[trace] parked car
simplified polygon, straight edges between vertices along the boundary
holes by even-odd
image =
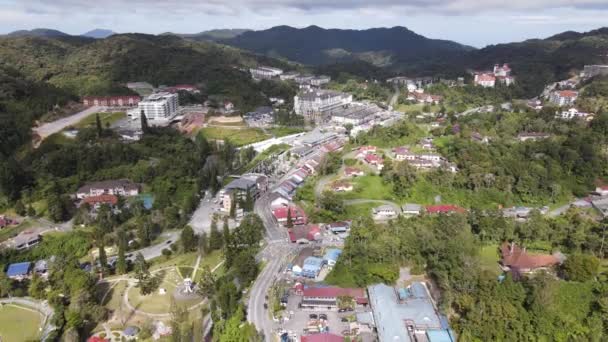
[[[319,319],[323,320],[327,320],[328,319],[326,314],[320,314],[319,317]]]
[[[309,317],[309,319],[318,319],[318,315],[314,314],[310,314]]]

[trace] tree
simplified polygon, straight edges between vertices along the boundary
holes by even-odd
[[[236,216],[237,204],[237,200],[234,192],[230,195],[231,199],[230,206],[230,210],[229,214],[231,218],[235,218]]]
[[[34,272],[30,282],[28,292],[30,296],[36,299],[43,299],[47,296],[45,291],[46,287],[46,282],[39,276],[37,272]]]
[[[143,134],[147,134],[151,131],[150,130],[148,123],[147,118],[144,111],[142,110],[140,114],[141,128]]]
[[[209,245],[208,236],[206,232],[202,232],[199,239],[199,254],[202,256],[204,256],[208,254],[209,250]]]
[[[36,215],[36,211],[30,203],[27,208],[27,216],[30,217],[35,217]]]
[[[221,249],[223,244],[223,240],[222,235],[219,231],[217,225],[216,219],[214,218],[213,218],[210,229],[209,248],[210,251]]]
[[[5,272],[0,272],[0,297],[7,297],[12,289],[12,280],[6,276]]]
[[[126,261],[125,252],[127,245],[127,240],[125,232],[122,228],[117,231],[118,247],[118,257],[116,265],[116,274],[125,274],[127,271],[127,266]]]
[[[197,245],[197,238],[192,228],[188,225],[187,225],[182,229],[181,236],[181,240],[182,246],[185,252],[189,252],[193,250]]]
[[[170,249],[164,248],[161,250],[161,254],[168,260],[172,254],[172,251]]]
[[[223,221],[223,240],[224,246],[228,246],[230,242],[230,232],[229,228],[228,219],[226,216]]]
[[[103,133],[103,129],[101,121],[99,114],[100,113],[96,113],[96,129],[98,138],[102,136]]]
[[[26,209],[21,200],[19,200],[15,202],[14,208],[15,212],[19,215],[21,216],[25,216],[27,212],[26,213]]]
[[[140,292],[144,295],[151,293],[151,286],[152,280],[148,265],[144,257],[141,253],[137,253],[134,265],[135,278],[138,280],[138,287],[140,288]]]
[[[567,280],[585,282],[594,279],[598,273],[600,264],[599,259],[592,255],[576,253],[569,256],[564,263],[563,268],[564,275]]]
[[[293,228],[294,225],[291,212],[291,208],[288,208],[287,212],[286,225],[287,228]]]
[[[107,265],[108,267],[107,257],[105,249],[105,246],[102,238],[98,243],[99,243],[99,271],[103,278],[107,273]]]

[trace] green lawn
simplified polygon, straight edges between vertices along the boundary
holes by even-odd
[[[38,340],[40,336],[40,326],[42,322],[42,315],[39,313],[28,309],[6,304],[1,306],[0,307],[0,340],[5,341],[31,341]]]
[[[363,217],[370,216],[372,209],[378,206],[378,203],[367,203],[363,204],[349,205],[345,207],[345,213],[343,219],[353,219],[359,217]]]
[[[126,113],[122,112],[115,112],[111,113],[98,113],[103,127],[105,128],[107,125],[111,125],[116,122],[126,117]],[[84,128],[90,126],[94,126],[96,123],[96,115],[95,114],[88,116],[79,122],[73,127],[77,128]]]
[[[347,192],[343,195],[345,199],[362,199],[385,200],[396,200],[393,194],[391,184],[383,184],[381,176],[367,175],[366,176],[358,177],[353,180],[354,188],[352,192]]]
[[[480,263],[481,269],[489,271],[498,275],[501,273],[498,263],[500,259],[498,252],[498,245],[492,244],[494,245],[490,245],[482,247],[479,254]]]
[[[224,140],[228,139],[234,144],[238,146],[248,145],[249,144],[265,140],[270,138],[270,136],[266,134],[260,129],[251,128],[243,129],[238,130],[218,127],[207,127],[200,130],[206,138],[210,140]]]

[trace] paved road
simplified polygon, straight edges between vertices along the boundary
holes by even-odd
[[[326,176],[322,177],[318,180],[314,190],[315,198],[318,200],[321,196],[323,192],[326,188],[326,186],[333,177],[331,176]],[[341,170],[338,172],[342,172]]]
[[[38,134],[41,138],[42,141],[47,137],[55,133],[59,132],[69,126],[76,124],[83,119],[92,114],[102,111],[103,107],[92,106],[82,111],[72,115],[52,122],[46,123],[39,127],[34,128],[34,132]]]
[[[161,235],[164,237],[160,243],[138,250],[128,253],[132,256],[128,259],[134,260],[137,253],[141,253],[144,257],[146,261],[152,259],[162,256],[162,250],[166,248],[170,248],[170,244],[177,241],[180,236],[180,231],[169,231],[171,232],[166,232]]]
[[[15,297],[11,298],[1,299],[0,303],[5,304],[14,304],[23,306],[34,309],[37,311],[42,313],[45,317],[44,327],[41,336],[41,341],[45,341],[48,339],[48,335],[57,328],[50,323],[54,312],[47,302],[43,302],[27,297]],[[0,338],[1,341],[1,335]]]

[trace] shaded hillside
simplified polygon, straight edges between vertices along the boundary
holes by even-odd
[[[20,30],[9,33],[7,36],[12,37],[23,37],[27,36],[36,37],[65,37],[70,35],[60,31],[52,29],[40,28],[29,30]]]
[[[451,41],[430,39],[417,34],[403,27],[381,28],[362,30],[325,29],[315,26],[299,29],[287,26],[279,26],[267,30],[246,32],[232,39],[226,39],[221,42],[273,57],[282,57],[295,61],[307,64],[318,65],[346,61],[364,60],[378,66],[391,66],[409,62],[417,62],[448,56],[460,55],[472,48]]]
[[[164,33],[161,35],[172,35],[184,38],[200,41],[216,41],[234,38],[246,32],[251,31],[248,29],[216,29],[212,30],[204,31],[203,32],[191,34],[174,33],[170,32]]]
[[[104,29],[95,29],[82,34],[82,36],[91,38],[100,39],[104,39],[116,34],[116,33],[110,30]]]

